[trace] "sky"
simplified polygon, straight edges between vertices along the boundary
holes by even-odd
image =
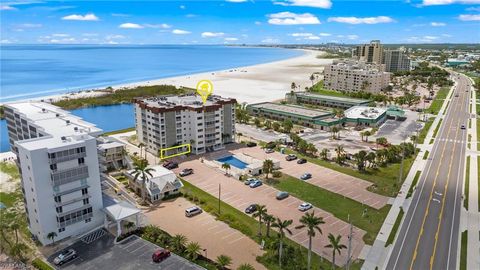
[[[0,5],[0,43],[5,44],[318,44],[332,42],[351,44],[366,43],[373,39],[378,39],[385,43],[480,43],[480,0],[385,0],[364,1],[356,0],[220,0],[202,1],[198,0],[182,1],[72,1],[1,0]]]

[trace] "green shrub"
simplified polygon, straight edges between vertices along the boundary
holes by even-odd
[[[55,270],[51,266],[42,260],[38,258],[37,258],[32,261],[32,266],[36,268],[36,269],[45,270]]]
[[[282,172],[280,171],[273,171],[272,176],[276,178],[278,178],[282,176]]]

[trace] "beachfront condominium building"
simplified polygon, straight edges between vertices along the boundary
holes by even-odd
[[[383,45],[381,45],[379,40],[372,40],[369,44],[365,44],[357,46],[353,51],[353,57],[360,61],[377,64],[382,64],[383,52]]]
[[[172,155],[186,151],[186,147],[168,150],[164,149],[185,144],[190,144],[192,154],[198,154],[223,149],[225,144],[234,141],[235,129],[235,99],[225,98],[215,95],[209,96],[204,105],[200,96],[192,94],[177,96],[160,96],[152,98],[140,99],[135,99],[135,109],[136,129],[138,141],[144,143],[148,152],[157,155],[161,149],[165,150],[163,155]]]
[[[383,65],[365,63],[365,62],[350,60],[336,60],[331,64],[326,66],[324,70],[324,86],[326,89],[339,91],[354,92],[361,92],[359,91],[377,93],[388,86],[390,79],[390,73],[382,71],[384,70]]]
[[[56,234],[55,240],[60,240],[68,237],[81,235],[104,224],[105,216],[102,210],[103,206],[100,179],[96,137],[101,134],[102,130],[55,106],[41,102],[19,102],[5,105],[4,109],[11,149],[17,156],[17,162],[21,175],[21,183],[26,213],[30,231],[34,237],[44,245],[53,242],[48,236],[51,232]]]
[[[410,60],[404,51],[405,50],[385,50],[383,56],[383,64],[385,64],[385,71],[390,72],[406,71],[410,70]]]

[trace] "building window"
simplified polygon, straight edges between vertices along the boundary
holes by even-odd
[[[89,204],[89,199],[87,198],[85,199],[83,199],[83,203],[84,205]]]
[[[87,223],[91,222],[91,218],[89,218],[85,220],[85,223]]]
[[[60,201],[61,203],[61,196],[55,196],[54,198],[55,202],[59,203]]]
[[[78,164],[80,165],[84,165],[85,164],[85,160],[83,157],[78,159]]]
[[[56,207],[56,212],[58,213],[62,213],[63,211],[62,207],[60,206],[61,207]]]
[[[83,189],[82,190],[82,195],[84,195],[88,194],[88,190],[89,189],[85,188]]]
[[[51,163],[50,168],[52,171],[56,171],[57,169],[57,164],[52,164]]]
[[[62,228],[58,229],[58,231],[59,233],[65,231],[65,228]]]

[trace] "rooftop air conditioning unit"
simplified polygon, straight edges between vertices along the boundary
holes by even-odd
[[[70,124],[70,120],[66,120],[66,124],[69,125]]]
[[[62,136],[61,139],[64,143],[66,141],[66,137],[64,136]]]
[[[58,113],[56,113],[56,117],[60,117],[60,114]]]
[[[44,108],[42,108],[42,112],[45,113],[46,111],[46,109]]]
[[[78,127],[74,127],[74,131],[77,132],[78,131]]]

